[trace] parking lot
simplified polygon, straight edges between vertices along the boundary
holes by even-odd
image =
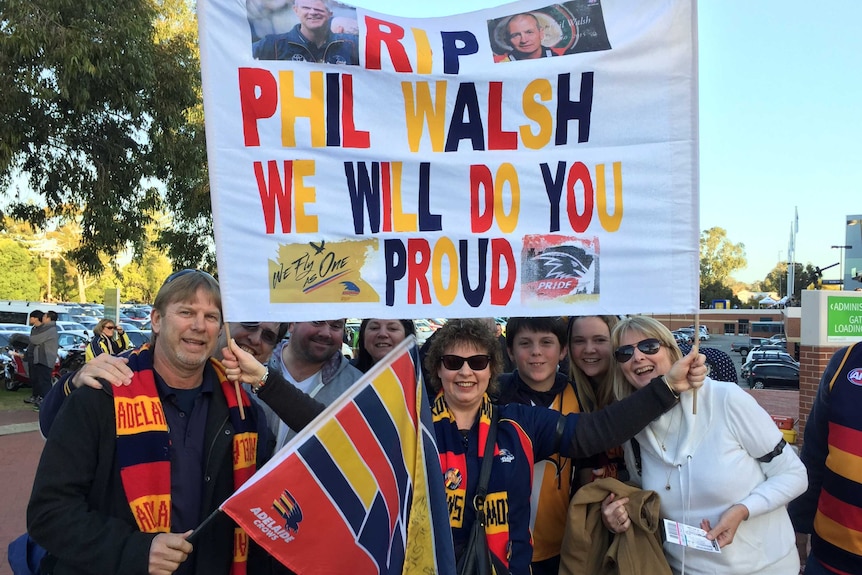
[[[731,343],[735,341],[743,341],[746,336],[728,335],[715,335],[711,334],[709,340],[701,342],[701,346],[716,348],[728,354],[733,360],[738,376],[739,376],[740,369],[745,357],[736,352],[731,351]],[[739,381],[740,386],[744,388],[748,388],[748,383],[744,381],[740,376]]]

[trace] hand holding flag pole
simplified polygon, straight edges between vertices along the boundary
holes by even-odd
[[[240,380],[235,380],[234,384],[236,395],[237,402],[241,419],[244,420],[245,416],[240,385]],[[234,350],[233,345],[233,341],[230,332],[229,328],[229,324],[225,321],[224,326],[226,334],[227,342],[229,349]]]

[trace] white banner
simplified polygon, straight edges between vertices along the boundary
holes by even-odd
[[[524,1],[452,17],[415,19],[390,16],[335,2],[300,0],[276,8],[262,0],[202,0],[198,3],[208,150],[220,281],[226,316],[231,320],[301,321],[350,317],[465,317],[654,312],[692,313],[698,306],[698,252],[696,13],[692,0],[579,0],[557,4]]]

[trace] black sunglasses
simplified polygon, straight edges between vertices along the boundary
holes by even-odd
[[[653,355],[657,353],[662,346],[662,344],[660,340],[653,338],[648,338],[641,341],[634,345],[624,345],[617,348],[614,353],[614,356],[617,362],[624,363],[628,361],[633,357],[635,348],[647,355]]]
[[[261,327],[259,322],[240,322],[241,327],[246,331],[250,333],[255,333],[260,330],[260,338],[265,344],[273,346],[279,342],[278,334],[269,329],[263,328]]]
[[[168,284],[180,277],[193,273],[198,273],[203,275],[211,279],[216,282],[218,281],[210,274],[202,270],[194,269],[184,269],[173,273],[164,281],[164,285]]]
[[[469,368],[475,371],[479,371],[488,367],[490,360],[490,355],[475,355],[467,358],[456,355],[441,355],[441,360],[442,364],[447,370],[454,371],[459,371],[466,361],[469,367]]]

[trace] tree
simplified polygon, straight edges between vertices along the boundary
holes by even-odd
[[[807,263],[803,271],[801,264],[796,264],[796,273],[794,282],[795,286],[794,295],[797,302],[801,302],[801,290],[806,289],[813,284],[816,285],[821,278],[817,273],[817,268],[810,263]]]
[[[788,265],[784,262],[779,262],[767,275],[761,283],[761,290],[765,292],[775,292],[780,296],[786,293],[787,287],[787,279]],[[797,270],[801,270],[801,264],[797,264]]]
[[[196,25],[189,3],[182,0],[89,2],[0,0],[0,118],[0,188],[18,196],[7,208],[10,214],[43,230],[54,216],[66,222],[81,216],[81,243],[66,255],[84,271],[95,274],[104,268],[103,254],[113,256],[130,244],[138,254],[144,247],[146,226],[155,210],[165,205],[173,209],[174,218],[160,239],[182,265],[212,264],[212,237],[202,117],[199,63],[196,51]],[[28,192],[36,193],[39,202],[27,201]]]
[[[0,275],[0,299],[29,300],[40,300],[40,285],[35,276],[36,261],[30,251],[18,242],[7,237],[0,237],[0,269],[4,270]]]
[[[141,257],[136,259],[121,269],[123,291],[120,294],[124,301],[153,302],[156,294],[164,281],[172,273],[172,264],[165,254],[159,250],[156,246],[151,244],[145,248]]]
[[[725,284],[730,278],[731,274],[735,271],[746,267],[745,247],[743,243],[734,244],[730,242],[724,229],[719,227],[714,227],[702,232],[700,239],[700,275],[701,291],[703,292],[706,286],[718,283]]]
[[[807,263],[804,268],[802,263],[795,263],[794,290],[793,297],[795,302],[801,302],[801,292],[810,287],[817,287],[819,279],[816,268],[811,263]],[[787,279],[787,272],[788,264],[781,262],[774,267],[760,284],[761,291],[774,292],[781,294],[786,293]]]
[[[708,307],[712,305],[713,301],[718,300],[729,300],[731,307],[739,307],[741,303],[738,297],[733,293],[733,289],[729,285],[719,282],[713,282],[713,283],[701,286],[701,291],[700,295],[702,307]]]

